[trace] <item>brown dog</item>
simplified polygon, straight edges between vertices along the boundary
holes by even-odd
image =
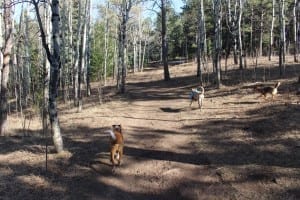
[[[273,86],[275,87],[270,86],[261,88],[255,87],[255,90],[259,92],[259,94],[260,92],[262,97],[263,95],[266,100],[268,94],[271,95],[272,95],[272,99],[274,99],[275,95],[277,95],[278,91],[278,87],[279,87],[281,83],[279,82],[278,82]]]
[[[204,99],[204,87],[200,86],[201,90],[201,91],[197,89],[192,89],[190,96],[190,108],[192,104],[195,101],[199,102],[198,103],[199,108],[202,109],[202,107]]]
[[[115,165],[120,165],[123,154],[124,142],[121,125],[112,125],[112,130],[106,131],[110,133],[111,139],[110,155],[110,159],[112,163],[113,167],[115,167]]]

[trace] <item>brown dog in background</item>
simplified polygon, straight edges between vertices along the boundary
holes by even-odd
[[[277,95],[278,91],[278,87],[279,87],[281,83],[279,82],[278,82],[273,86],[269,86],[260,88],[256,87],[255,86],[255,91],[259,92],[259,94],[260,92],[262,97],[263,95],[266,100],[268,94],[271,95],[272,95],[272,99],[275,99],[273,98]]]
[[[112,125],[112,130],[109,130],[106,132],[110,133],[111,140],[110,153],[110,159],[113,166],[114,168],[115,166],[116,165],[120,165],[123,154],[124,142],[122,130],[122,126],[120,125]]]

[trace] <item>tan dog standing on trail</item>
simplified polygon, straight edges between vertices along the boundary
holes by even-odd
[[[111,140],[110,155],[110,159],[112,163],[113,169],[115,166],[116,165],[120,165],[123,154],[124,142],[121,125],[112,125],[112,130],[109,130],[106,132],[110,133]]]
[[[278,91],[278,87],[279,87],[281,83],[279,82],[278,82],[273,86],[275,87],[270,86],[261,88],[255,87],[255,90],[259,92],[259,94],[260,92],[262,97],[263,95],[266,100],[268,94],[271,95],[272,95],[272,99],[275,99],[273,98],[277,95]]]
[[[190,94],[190,108],[191,106],[193,102],[193,101],[197,101],[198,103],[199,108],[202,109],[204,98],[204,87],[200,86],[199,88],[201,88],[201,91],[197,89],[192,89],[191,93]]]

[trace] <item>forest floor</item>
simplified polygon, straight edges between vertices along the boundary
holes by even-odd
[[[219,90],[207,83],[208,76],[204,74],[206,92],[203,109],[199,110],[196,102],[189,108],[189,94],[192,88],[197,86],[196,65],[192,63],[170,66],[171,81],[167,82],[163,81],[163,72],[161,67],[147,68],[142,72],[127,75],[127,91],[125,95],[115,94],[113,84],[103,88],[105,96],[101,105],[99,103],[97,83],[93,84],[92,96],[84,99],[83,110],[79,113],[69,104],[59,104],[59,117],[66,152],[58,155],[54,153],[51,137],[42,135],[41,120],[36,116],[27,116],[26,121],[15,113],[9,116],[9,131],[12,136],[0,138],[0,199],[20,199],[24,200],[57,199],[131,200],[135,199],[156,200],[182,199],[187,200],[212,199],[300,199],[300,96],[296,94],[300,87],[298,80],[300,65],[287,64],[285,78],[279,78],[275,61],[265,65],[266,82],[262,82],[264,74],[264,65],[259,65],[255,74],[252,66],[245,70],[244,81],[240,81],[240,70],[229,70],[227,75],[223,77],[223,85]],[[109,137],[104,131],[110,129],[112,124],[122,124],[124,130],[125,144],[123,163],[113,173],[109,160]],[[279,94],[274,100],[259,98],[259,94],[253,91],[254,84],[273,85],[280,80]],[[49,146],[47,172],[45,168],[45,146],[47,142]]]

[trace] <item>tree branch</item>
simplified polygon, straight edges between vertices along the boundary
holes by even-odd
[[[38,1],[32,0],[31,1],[31,2],[34,6],[36,13],[37,18],[39,27],[40,28],[42,43],[45,49],[47,57],[50,63],[52,63],[52,55],[50,51],[49,47],[46,41],[46,37],[43,26],[39,10],[38,6],[39,2],[39,0]]]

